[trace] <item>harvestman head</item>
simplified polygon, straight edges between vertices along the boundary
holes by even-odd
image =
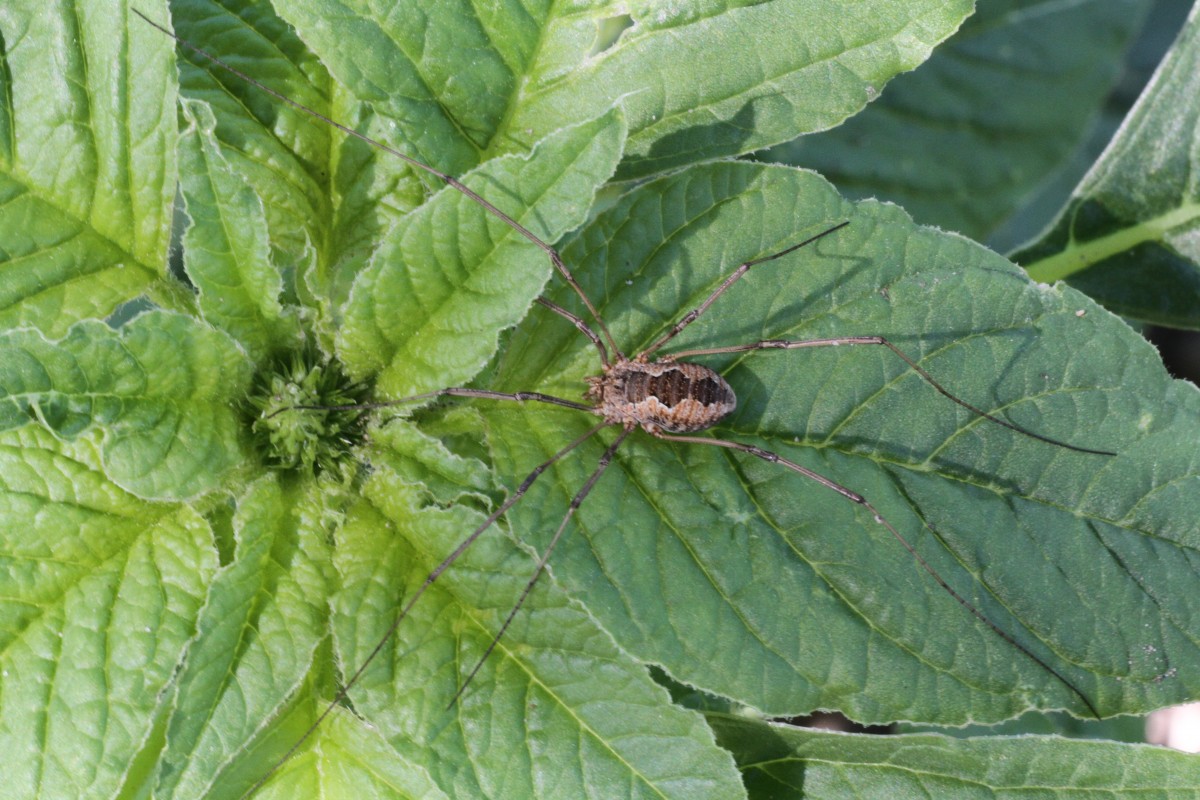
[[[572,517],[609,466],[622,443],[638,429],[660,440],[730,449],[795,472],[863,508],[907,550],[925,573],[969,612],[1020,653],[1040,666],[1078,697],[1094,717],[1100,715],[1089,698],[1066,677],[992,621],[953,588],[937,572],[866,498],[854,491],[773,452],[734,440],[690,435],[715,426],[736,408],[735,390],[716,371],[685,359],[758,350],[870,345],[882,347],[891,352],[941,395],[989,422],[1049,445],[1087,454],[1113,456],[1113,452],[1081,447],[1047,437],[999,418],[957,397],[884,336],[851,336],[804,340],[765,340],[681,351],[653,356],[702,315],[751,268],[781,258],[849,225],[839,221],[783,250],[739,265],[695,308],[682,315],[666,333],[632,358],[622,352],[596,309],[552,245],[545,242],[456,179],[295,102],[153,22],[135,10],[146,22],[219,66],[274,97],[433,176],[467,196],[546,253],[558,275],[571,287],[591,316],[591,323],[541,296],[535,301],[574,326],[597,348],[602,373],[587,379],[586,404],[538,392],[507,393],[464,387],[452,387],[395,400],[351,406],[295,406],[290,409],[374,409],[421,402],[446,396],[556,405],[600,417],[599,422],[532,470],[514,492],[435,567],[393,620],[386,633],[300,740],[246,793],[253,794],[294,753],[345,698],[427,589],[487,530],[523,497],[535,481],[549,468],[604,428],[619,427],[619,432],[601,456],[596,467],[575,494],[550,541],[504,622],[450,701],[451,706],[458,700],[506,631],[528,597]]]

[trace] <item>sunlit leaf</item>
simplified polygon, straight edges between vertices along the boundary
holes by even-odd
[[[862,493],[952,586],[1045,663],[1027,657],[945,594],[866,508],[753,455],[631,436],[564,532],[561,548],[464,694],[450,704],[511,609],[613,430],[540,472],[529,494],[432,585],[339,706],[312,728],[435,567],[513,493],[530,470],[597,421],[578,411],[459,398],[367,414],[300,407],[304,397],[383,399],[451,383],[578,396],[599,369],[595,346],[535,300],[541,291],[587,319],[542,250],[433,176],[322,123],[180,45],[178,108],[165,35],[127,10],[0,8],[0,156],[20,182],[57,163],[66,195],[126,210],[124,221],[74,244],[107,265],[135,250],[146,274],[92,279],[52,247],[55,279],[22,244],[56,216],[0,209],[7,285],[19,288],[0,337],[0,498],[5,509],[0,796],[258,796],[738,798],[746,793],[730,744],[659,684],[706,688],[716,704],[792,712],[827,704],[865,719],[1000,720],[1029,707],[1130,713],[1197,694],[1194,592],[1165,592],[1194,580],[1196,390],[1166,380],[1154,352],[1121,323],[1070,290],[1032,284],[1008,262],[964,239],[918,227],[895,206],[847,203],[812,173],[719,160],[844,121],[897,74],[918,64],[961,23],[969,4],[778,2],[521,7],[439,2],[382,14],[355,4],[180,1],[137,9],[304,105],[454,174],[562,252],[630,355],[699,303],[732,267],[846,220],[849,226],[786,259],[759,265],[671,348],[785,337],[885,334],[966,400],[1028,429],[1117,456],[1076,452],[1016,434],[953,405],[883,347],[853,346],[704,358],[737,388],[742,405],[709,434],[773,449]],[[128,119],[127,191],[56,132],[104,127],[106,119]],[[179,120],[185,129],[178,261],[165,262]],[[40,81],[73,89],[39,108]],[[314,458],[284,460],[274,448],[282,440]],[[1087,775],[1063,774],[1046,785],[1084,787]],[[65,82],[43,69],[63,52]]]
[[[209,524],[191,508],[148,503],[123,491],[104,475],[97,450],[85,442],[63,443],[37,427],[0,433],[0,549],[5,567],[0,572],[0,757],[5,769],[0,795],[13,798],[111,796],[130,778],[134,756],[154,730],[161,713],[160,702],[189,639],[217,561]]]
[[[231,402],[247,389],[249,366],[244,355],[228,337],[184,315],[150,311],[117,331],[98,321],[77,323],[61,340],[49,341],[36,331],[21,329],[0,334],[0,430],[38,423],[68,441],[82,436],[98,443],[106,472],[114,482],[142,497],[154,499],[192,498],[215,488],[247,456],[241,420]]]
[[[35,326],[51,336],[60,336],[77,320],[104,316],[146,290],[163,272],[176,181],[174,107],[175,91],[170,44],[114,7],[91,4],[77,14],[52,11],[42,3],[19,0],[0,8],[0,240],[0,326]]]

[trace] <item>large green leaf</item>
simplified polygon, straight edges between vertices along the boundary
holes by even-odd
[[[1113,450],[1116,456],[1081,453],[1023,436],[954,406],[885,348],[860,346],[707,358],[738,391],[742,405],[712,435],[771,449],[867,497],[954,589],[1053,668],[1103,714],[1144,711],[1200,693],[1194,593],[1168,591],[1195,575],[1197,391],[1167,377],[1145,341],[1075,291],[1034,285],[1003,259],[963,239],[915,226],[894,206],[844,203],[821,178],[787,168],[728,164],[696,169],[637,189],[597,218],[563,251],[620,342],[633,354],[662,334],[683,311],[695,307],[737,263],[777,251],[845,218],[851,225],[784,260],[760,265],[669,347],[883,334],[964,399],[1029,430],[1083,447]],[[867,510],[783,467],[712,447],[668,443],[633,437],[583,506],[552,567],[625,649],[688,684],[781,716],[834,707],[859,720],[996,721],[1035,707],[1090,712],[1080,695],[979,622],[932,580]],[[577,397],[584,376],[598,372],[594,347],[564,320],[538,310],[510,341],[493,388],[538,390]],[[590,416],[550,407],[485,408],[496,458],[510,484],[595,422]],[[597,440],[553,470],[510,515],[523,538],[541,548],[600,455]],[[552,297],[575,308],[570,292],[560,287]]]
[[[266,215],[273,260],[290,278],[288,290],[304,298],[321,312],[320,329],[331,337],[338,308],[353,279],[396,216],[421,201],[421,186],[407,177],[408,169],[396,159],[377,159],[372,149],[256,88],[186,48],[181,48],[180,91],[187,97],[211,106],[217,124],[212,134],[221,145],[225,161],[240,174],[261,199]],[[180,35],[220,56],[233,56],[243,72],[269,82],[275,91],[340,121],[370,130],[370,115],[338,84],[266,2],[220,5],[195,1],[172,3],[170,20]],[[167,15],[149,15],[155,22],[164,23]]]
[[[494,354],[499,331],[518,322],[551,273],[551,262],[516,230],[455,189],[449,187],[390,231],[368,268],[357,279],[345,310],[345,324],[338,337],[339,354],[353,375],[378,374],[377,384],[383,396],[404,396],[457,384],[474,376]],[[463,179],[466,186],[542,240],[554,241],[585,220],[595,191],[610,178],[622,151],[625,132],[621,115],[613,112],[589,123],[566,129],[540,143],[531,157],[501,156]]]
[[[441,791],[423,767],[398,757],[393,749],[371,727],[347,712],[339,709],[324,722],[309,750],[299,755],[278,778],[255,796],[259,800],[289,800],[293,798],[310,796],[329,797],[382,797],[418,800],[444,800],[449,796]]]
[[[298,336],[294,318],[286,319],[281,302],[283,283],[280,272],[270,258],[264,205],[239,175],[229,168],[212,135],[215,124],[210,108],[199,101],[184,101],[181,109],[188,124],[180,140],[183,171],[182,191],[192,219],[183,241],[187,274],[198,290],[199,307],[206,320],[235,337],[256,361],[296,343]]]
[[[538,586],[522,615],[457,704],[447,705],[459,681],[477,660],[532,569],[532,558],[496,527],[423,597],[409,618],[350,695],[356,709],[376,730],[334,716],[261,788],[263,797],[282,796],[313,779],[333,793],[352,787],[370,797],[426,796],[408,788],[415,780],[424,792],[464,798],[554,796],[729,798],[742,794],[732,759],[716,746],[700,715],[672,706],[668,693],[652,681],[644,666],[621,653],[583,610],[547,581]],[[484,515],[471,508],[490,487],[490,473],[480,462],[452,455],[439,442],[406,423],[395,422],[372,433],[372,477],[338,528],[333,603],[338,662],[348,671],[365,662],[402,604],[420,585],[428,572]],[[231,724],[215,725],[188,768],[190,784],[180,783],[174,794],[238,797],[291,747],[323,708],[334,688],[323,666],[292,702],[302,712],[281,715],[246,749],[219,748],[227,732],[235,745],[268,718],[256,704],[267,698],[281,703],[282,673],[275,656],[263,661],[257,653],[282,637],[265,629],[252,605],[231,614],[215,607],[211,619],[230,636],[241,633],[250,643],[233,646],[208,636],[194,643],[190,659],[223,688],[185,679],[199,698],[214,693],[219,698],[212,718],[235,716]],[[296,608],[272,599],[254,582],[261,603],[284,620],[296,617]],[[224,669],[227,660],[203,653],[248,651],[233,676]],[[336,750],[355,739],[370,749],[371,757]],[[195,714],[184,709],[178,725],[196,728]],[[284,574],[269,568],[270,583],[288,587]],[[289,556],[275,544],[275,559],[286,562]],[[441,478],[420,486],[431,471]],[[234,571],[252,577],[249,565]],[[294,658],[281,649],[284,665]]]
[[[1102,742],[1071,741],[1049,737],[985,737],[960,740],[933,735],[873,736],[840,734],[773,725],[751,719],[714,715],[709,718],[721,741],[738,759],[751,800],[808,796],[830,800],[898,797],[1013,798],[1075,797],[1102,794],[1118,797],[1151,796],[1170,800],[1196,797],[1196,756],[1161,748]]]
[[[699,715],[671,706],[667,692],[652,682],[644,667],[617,650],[586,612],[548,582],[538,587],[521,615],[458,702],[448,708],[453,693],[484,650],[532,571],[532,558],[496,530],[470,550],[425,596],[353,697],[357,709],[382,730],[403,758],[426,765],[441,789],[456,797],[589,796],[719,798],[737,797],[741,790],[727,755],[716,748]],[[488,475],[480,465],[429,449],[432,441],[406,425],[396,424],[375,433],[375,471],[361,504],[343,529],[336,562],[344,588],[336,599],[338,644],[347,664],[361,664],[378,642],[404,598],[410,597],[433,567],[483,518],[462,492],[487,488]],[[442,487],[430,495],[408,483],[404,469],[414,462],[460,484],[457,496]]]
[[[1053,227],[1036,243],[1014,255],[1038,281],[1065,280],[1119,313],[1158,324],[1200,329],[1200,256],[1195,241],[1200,222],[1200,188],[1196,181],[1198,152],[1195,145],[1200,115],[1200,12],[1194,9],[1181,34],[1113,141],[1077,188]]]
[[[561,127],[594,119],[620,103],[639,143],[621,169],[628,177],[725,154],[746,152],[806,131],[830,127],[857,110],[893,75],[914,67],[969,14],[969,3],[856,3],[853,22],[819,3],[787,2],[678,10],[646,7],[627,19],[625,8],[526,9],[520,14],[492,14],[463,4],[438,2],[420,11],[420,30],[403,17],[347,3],[278,3],[281,13],[300,33],[294,33],[266,3],[217,4],[200,0],[173,2],[171,18],[179,34],[219,56],[235,54],[236,66],[301,104],[390,142],[405,141],[407,152],[455,176],[498,154],[525,149]],[[321,333],[332,335],[352,279],[397,215],[421,201],[420,186],[396,158],[377,158],[366,146],[310,119],[186,49],[180,91],[213,107],[226,157],[264,200],[278,264],[296,263],[299,291],[322,309]],[[304,45],[319,53],[357,98],[371,102],[384,117],[383,126],[330,77]],[[608,31],[632,23],[614,43]],[[787,43],[768,48],[764,35]]]
[[[1123,0],[1049,4],[1032,0],[982,2],[977,12],[927,63],[887,87],[877,102],[836,130],[801,138],[763,153],[761,161],[779,161],[817,169],[851,197],[886,199],[903,205],[919,222],[940,225],[984,241],[1056,179],[1087,132],[1119,72],[1125,47],[1138,30],[1148,2]]]
[[[862,108],[893,76],[914,67],[971,12],[970,2],[871,0],[840,9],[820,0],[673,4],[592,3],[567,7],[548,3],[511,12],[457,1],[425,3],[403,15],[362,0],[285,1],[278,3],[281,15],[295,26],[304,40],[358,96],[395,121],[418,157],[450,173],[463,172],[491,154],[527,148],[554,130],[601,115],[619,101],[629,117],[631,136],[621,177],[634,178],[715,157],[737,155],[832,126]]]
[[[36,326],[51,336],[60,336],[76,320],[105,316],[146,289],[163,271],[175,184],[173,104],[174,90],[170,45],[125,10],[91,3],[74,14],[53,13],[43,3],[20,0],[0,6],[0,242],[0,324]]]
[[[79,322],[59,341],[49,341],[35,330],[21,329],[0,334],[0,429],[13,429],[38,422],[66,441],[82,437],[98,443],[106,472],[115,483],[142,497],[153,499],[186,499],[211,491],[248,457],[242,421],[231,404],[247,389],[250,375],[246,357],[228,337],[185,316],[166,312],[148,312],[117,331],[98,321]]]
[[[139,780],[136,757],[161,719],[161,700],[191,633],[217,560],[209,524],[189,507],[150,504],[128,494],[103,475],[99,450],[86,441],[63,443],[37,427],[0,433],[0,609],[0,763],[4,764],[0,798],[115,796],[124,785]]]
[[[281,487],[272,475],[252,483],[238,501],[232,521],[237,546],[233,559],[213,580],[183,669],[178,677],[178,692],[167,734],[157,790],[162,796],[207,797],[221,772],[282,701],[295,691],[306,674],[315,648],[322,635],[327,591],[328,531],[322,523],[322,495],[306,486]]]

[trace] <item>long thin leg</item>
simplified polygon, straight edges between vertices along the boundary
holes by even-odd
[[[599,352],[601,361],[605,367],[609,367],[610,363],[607,351],[602,341],[592,329],[581,318],[543,297],[538,296],[535,301],[571,322],[581,332],[596,346]],[[621,353],[617,352],[618,358],[623,358]]]
[[[183,39],[168,29],[150,19],[134,7],[133,11],[147,23],[178,42],[185,47],[273,97],[336,128],[346,134],[352,136],[396,157],[414,167],[434,176],[472,200],[546,253],[555,268],[578,295],[594,318],[613,351],[619,352],[611,335],[591,302],[564,263],[555,248],[542,240],[507,214],[456,179],[393,148],[336,121],[278,92],[199,47]]]
[[[886,528],[890,533],[912,556],[923,570],[945,591],[975,617],[986,625],[1001,638],[1048,672],[1082,701],[1095,718],[1100,719],[1100,714],[1086,695],[1059,672],[991,620],[947,583],[940,575],[878,510],[861,495],[819,474],[768,450],[738,442],[713,438],[673,435],[654,433],[656,437],[664,440],[721,447],[749,454],[768,462],[781,465],[832,490],[871,513],[875,522]]]
[[[456,703],[473,679],[482,665],[490,655],[526,600],[536,582],[542,573],[565,528],[572,517],[609,465],[616,450],[634,428],[626,427],[602,455],[596,469],[573,498],[565,515],[520,596],[499,630],[451,700],[447,707],[451,707]]]
[[[560,450],[549,459],[536,467],[523,481],[514,493],[491,514],[465,539],[433,569],[419,588],[403,607],[378,643],[354,673],[343,685],[321,714],[295,743],[284,756],[277,760],[272,766],[243,797],[247,797],[263,786],[279,767],[291,758],[306,740],[347,696],[352,687],[357,683],[367,668],[383,649],[425,591],[502,515],[520,500],[531,486],[544,471],[610,423],[603,422],[595,426]]]
[[[1115,456],[1116,452],[1081,447],[1039,434],[997,417],[957,397],[936,380],[914,360],[883,336],[858,336],[803,340],[764,340],[748,344],[697,349],[670,354],[669,358],[673,360],[705,355],[743,352],[766,349],[794,349],[851,345],[883,345],[905,362],[926,382],[944,396],[960,406],[989,421],[1031,438],[1078,452],[1100,455]]]
[[[663,336],[635,357],[637,361],[645,361],[649,356],[671,340],[706,311],[725,291],[748,272],[751,267],[780,258],[848,225],[849,220],[834,226],[782,251],[754,260],[746,262],[737,267],[698,307],[688,312]]]
[[[595,407],[537,392],[523,392],[507,393],[458,387],[450,387],[435,391],[393,400],[357,404],[335,405],[294,405],[274,411],[267,418],[292,410],[374,410],[446,396],[468,397],[521,402],[532,401],[556,405],[597,414]]]

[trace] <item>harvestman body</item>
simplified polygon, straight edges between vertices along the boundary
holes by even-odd
[[[693,432],[711,427],[736,408],[736,397],[732,389],[722,377],[703,365],[668,361],[647,362],[623,362],[608,370],[603,376],[588,378],[589,388],[585,396],[596,403],[596,409],[608,423],[640,427],[652,434],[662,431],[673,433]]]
[[[771,451],[731,440],[687,435],[711,428],[736,408],[736,394],[724,379],[708,367],[684,359],[700,356],[768,349],[792,349],[873,344],[890,350],[939,393],[984,419],[1028,437],[1082,453],[1111,456],[1115,453],[1076,446],[1032,432],[992,415],[955,396],[901,350],[882,336],[855,336],[808,340],[765,340],[744,344],[687,350],[652,359],[652,355],[703,314],[731,286],[755,266],[782,257],[850,224],[840,222],[782,251],[741,264],[696,308],[683,315],[668,332],[631,359],[622,353],[596,309],[553,248],[458,180],[345,126],[282,95],[134,11],[148,23],[204,57],[278,99],[384,151],[433,176],[467,196],[546,253],[554,267],[587,308],[600,334],[580,317],[540,296],[536,302],[573,324],[597,347],[603,373],[587,379],[586,404],[536,392],[508,393],[462,387],[453,387],[397,400],[353,406],[318,407],[323,409],[380,408],[448,396],[553,404],[600,416],[601,421],[532,470],[519,487],[434,569],[400,611],[381,640],[299,741],[246,794],[253,794],[294,753],[349,692],[422,595],[473,542],[520,499],[543,472],[605,427],[618,426],[622,429],[605,450],[597,466],[574,497],[521,594],[496,635],[450,701],[454,704],[498,643],[533,588],[574,513],[608,467],[622,442],[637,428],[658,439],[735,450],[784,467],[822,485],[863,508],[900,543],[931,578],[978,620],[1072,691],[1095,716],[1099,715],[1089,698],[1057,670],[993,622],[944,581],[888,520],[863,496]],[[319,408],[297,405],[293,409]]]

